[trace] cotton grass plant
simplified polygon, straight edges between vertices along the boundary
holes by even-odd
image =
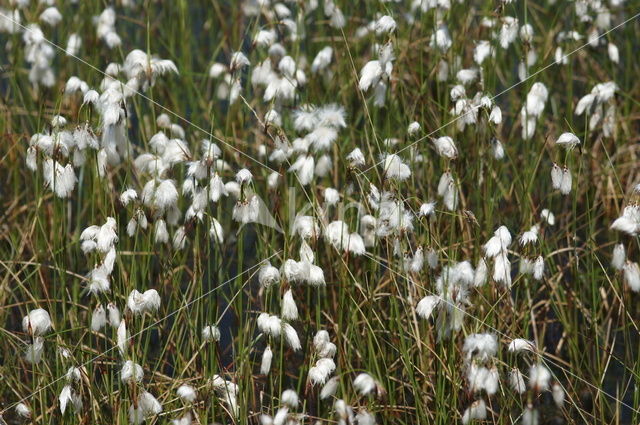
[[[640,195],[636,149],[640,61],[636,60],[639,4],[633,1],[408,1],[348,2],[335,0],[208,2],[123,0],[111,3],[50,0],[10,0],[0,6],[0,93],[0,175],[2,179],[0,327],[0,423],[234,423],[285,424],[466,423],[637,423],[640,412],[637,299],[640,288]]]

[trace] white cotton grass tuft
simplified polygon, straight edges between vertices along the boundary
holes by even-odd
[[[325,203],[328,205],[336,205],[340,200],[340,194],[336,189],[332,188],[325,188],[323,195]]]
[[[144,374],[143,368],[141,366],[130,360],[127,360],[124,364],[122,368],[120,373],[122,382],[125,383],[141,382],[143,378]]]
[[[443,136],[433,140],[437,153],[442,157],[450,159],[455,159],[458,155],[458,150],[455,143],[451,137],[447,136]]]
[[[426,319],[430,318],[434,310],[438,305],[440,301],[439,297],[432,295],[428,295],[419,301],[416,307],[416,312],[421,318]]]
[[[24,351],[24,359],[29,363],[34,364],[38,364],[42,360],[42,356],[44,352],[44,339],[41,337],[34,337],[32,343],[28,344],[27,345]]]
[[[378,35],[385,33],[389,34],[395,32],[397,25],[395,20],[391,16],[385,15],[377,20],[374,25],[375,31]]]
[[[510,388],[514,391],[519,394],[523,394],[526,390],[526,386],[525,382],[524,377],[520,370],[514,367],[509,373],[508,379]]]
[[[478,420],[485,420],[487,416],[487,411],[485,401],[481,399],[475,401],[463,412],[462,417],[462,421],[463,425],[465,425],[473,421]]]
[[[295,351],[297,351],[302,348],[300,340],[296,330],[288,323],[283,323],[282,328],[283,326],[283,333],[286,342],[289,347]]]
[[[233,209],[232,216],[233,220],[242,224],[246,224],[256,222],[258,218],[260,210],[259,198],[253,194],[251,197],[245,200],[238,200]]]
[[[626,260],[626,254],[625,250],[624,245],[619,243],[615,245],[613,252],[611,263],[612,267],[616,270],[623,270]]]
[[[539,414],[538,410],[534,408],[530,403],[521,414],[521,421],[522,425],[539,425]]]
[[[419,133],[421,129],[421,126],[417,121],[413,121],[415,122],[410,123],[407,129],[407,134],[410,136],[415,136]]]
[[[548,225],[553,226],[555,225],[555,215],[548,209],[543,209],[540,214],[540,216]]]
[[[270,371],[273,357],[273,353],[270,346],[266,346],[261,359],[260,373],[264,375],[268,375]]]
[[[353,380],[353,385],[357,392],[364,396],[368,395],[372,393],[376,390],[378,384],[374,378],[370,375],[366,373],[361,373]]]
[[[161,303],[161,299],[158,293],[155,289],[150,289],[142,293],[134,289],[130,294],[127,300],[127,307],[134,315],[140,315],[147,312],[152,313],[158,310]]]
[[[466,337],[463,347],[463,352],[465,352],[467,361],[469,361],[473,358],[483,362],[488,360],[496,355],[498,347],[497,337],[493,334],[487,333],[480,333],[476,334],[472,334]]]
[[[327,46],[320,50],[312,62],[311,67],[311,72],[315,74],[324,71],[328,68],[331,63],[333,55],[333,50],[331,46]]]
[[[484,366],[480,366],[474,362],[467,367],[467,380],[469,384],[469,388],[471,391],[476,393],[484,391],[489,395],[493,395],[497,392],[499,384],[499,375],[497,369],[494,367],[488,368]]]
[[[239,406],[237,402],[238,390],[238,385],[233,382],[227,380],[218,375],[214,375],[214,377],[210,379],[209,383],[227,406],[231,414],[234,418],[238,416],[239,412]]]
[[[580,139],[574,134],[569,132],[565,132],[560,135],[555,141],[556,145],[560,145],[566,149],[572,149],[576,147],[576,146],[580,144]]]
[[[624,208],[622,216],[618,217],[611,225],[611,229],[619,231],[627,234],[631,236],[636,236],[640,231],[640,206],[636,205],[629,205]]]
[[[443,203],[449,211],[454,211],[457,209],[459,198],[458,190],[455,179],[450,171],[446,171],[448,172],[443,173],[438,183],[437,192],[440,197],[442,197]]]
[[[248,169],[244,168],[237,172],[235,177],[237,182],[242,185],[243,184],[250,184],[253,178],[252,174]]]
[[[424,217],[429,217],[434,216],[436,211],[435,206],[436,208],[436,202],[427,202],[429,203],[425,203],[421,204],[418,214],[419,216]]]
[[[534,391],[539,392],[548,391],[551,377],[551,373],[544,365],[540,364],[535,364],[530,367],[529,373],[529,387],[533,389]]]
[[[512,238],[510,233],[506,226],[501,226],[494,232],[494,236],[490,238],[488,242],[482,247],[485,253],[485,256],[493,258],[503,255],[506,255],[507,248],[509,247],[512,241]]]
[[[317,360],[315,365],[309,369],[308,374],[308,378],[309,382],[313,385],[320,385],[324,384],[333,372],[335,371],[336,367],[334,360],[330,358],[322,358]]]
[[[394,154],[384,154],[382,157],[384,174],[386,178],[399,181],[403,181],[407,179],[411,176],[411,171],[409,167],[402,160],[398,155]]]
[[[82,400],[79,394],[77,394],[71,385],[65,385],[60,393],[58,397],[59,405],[61,413],[64,415],[66,411],[69,404],[72,406],[75,412],[79,412],[82,408]]]
[[[210,226],[209,233],[211,240],[219,244],[224,244],[224,231],[221,224],[218,220],[211,216],[210,221]]]
[[[533,225],[528,231],[523,232],[519,239],[519,242],[522,247],[532,244],[534,244],[538,242],[538,236],[539,230],[538,226]]]
[[[96,332],[103,328],[107,323],[107,312],[102,304],[98,304],[92,313],[91,322],[91,330]]]
[[[638,263],[627,260],[623,267],[624,280],[629,288],[634,292],[640,292],[640,268],[638,265]]]
[[[45,9],[40,15],[39,19],[48,25],[52,27],[56,26],[61,22],[62,18],[61,14],[56,7],[51,6]]]
[[[27,419],[31,418],[31,410],[25,403],[19,402],[15,407],[16,414],[21,417]]]
[[[280,272],[277,268],[273,266],[268,262],[260,267],[258,275],[258,280],[262,288],[266,288],[279,283],[280,279]]]
[[[23,331],[32,336],[36,337],[44,335],[52,329],[52,324],[50,316],[48,312],[40,307],[36,309],[32,310],[23,318],[22,323]]]
[[[323,401],[324,400],[330,397],[334,396],[337,391],[339,385],[339,381],[338,377],[334,377],[330,379],[329,379],[323,386],[320,392],[320,397]]]
[[[565,398],[565,392],[561,385],[557,382],[554,382],[551,389],[552,397],[554,401],[554,402],[558,408],[562,408],[564,404]]]
[[[298,310],[295,302],[293,297],[292,290],[288,289],[283,296],[282,301],[282,310],[281,317],[286,320],[298,320]]]
[[[65,376],[67,382],[71,383],[78,382],[81,380],[82,374],[87,372],[81,371],[82,365],[80,368],[71,366],[68,369]]]
[[[525,339],[519,338],[515,338],[509,343],[508,350],[511,352],[532,351],[532,352],[536,351],[535,346],[533,342]]]
[[[375,425],[376,423],[375,415],[368,411],[364,408],[360,408],[360,409],[356,415],[355,420],[358,425]]]
[[[230,62],[229,69],[233,72],[242,68],[249,66],[250,62],[246,56],[242,52],[236,51],[232,55]]]
[[[183,384],[177,390],[177,395],[186,403],[192,403],[196,400],[197,396],[197,394],[195,388],[189,385]]]
[[[533,276],[535,280],[542,280],[544,274],[545,266],[544,259],[542,256],[538,256],[535,260],[533,266]]]
[[[366,164],[365,158],[362,152],[359,148],[356,148],[348,154],[346,158],[349,162],[352,167],[362,167]]]
[[[203,327],[201,334],[202,334],[202,338],[204,342],[217,342],[220,340],[221,334],[220,329],[215,325],[207,325]]]
[[[142,391],[139,395],[136,404],[132,404],[129,408],[129,419],[132,424],[140,424],[150,417],[160,414],[163,409],[159,401],[150,393],[146,391]]]
[[[332,358],[336,355],[337,348],[335,344],[331,343],[328,332],[324,330],[320,330],[315,334],[313,341],[313,345],[317,356],[321,358]]]
[[[45,186],[51,188],[59,198],[68,198],[71,194],[75,187],[77,180],[73,166],[70,164],[62,165],[58,162],[48,158],[43,162],[43,173],[45,184]]]
[[[291,408],[295,409],[298,405],[299,400],[298,395],[295,391],[291,389],[284,390],[281,396],[281,403]]]

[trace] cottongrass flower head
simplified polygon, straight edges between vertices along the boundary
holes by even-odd
[[[519,394],[523,394],[526,390],[526,386],[525,382],[524,377],[520,370],[514,367],[509,373],[508,379],[510,388],[514,391]]]
[[[611,263],[612,267],[616,270],[623,270],[626,260],[626,254],[625,249],[623,244],[616,244],[614,248]]]
[[[323,401],[324,400],[330,397],[334,396],[337,391],[339,385],[339,381],[338,377],[334,377],[330,379],[329,379],[323,386],[320,392],[320,397]]]
[[[623,270],[624,280],[630,289],[634,292],[640,292],[640,268],[638,265],[638,263],[627,260],[624,265]]]
[[[562,387],[558,382],[555,382],[552,386],[551,391],[554,402],[558,408],[562,408],[564,404],[565,398],[565,392]]]
[[[555,225],[555,215],[548,209],[543,209],[540,214],[540,216],[548,225],[553,226]]]
[[[631,236],[636,236],[640,231],[640,206],[633,204],[634,205],[629,205],[624,208],[623,214],[614,221],[611,226],[611,229],[619,231],[627,234]]]
[[[142,293],[134,289],[130,294],[127,300],[127,306],[132,313],[136,315],[140,315],[146,312],[154,312],[158,310],[161,303],[161,299],[158,293],[155,289],[150,289]]]
[[[203,341],[208,342],[217,342],[220,340],[221,334],[220,330],[217,326],[213,325],[207,325],[203,327],[202,332],[201,331]]]
[[[473,358],[483,362],[488,360],[496,355],[498,346],[497,338],[494,334],[486,333],[481,333],[477,334],[470,334],[465,340],[463,347],[463,352],[465,352],[467,361],[469,361]]]
[[[298,310],[295,302],[293,298],[292,290],[288,289],[285,293],[282,299],[282,313],[281,317],[286,320],[290,321],[298,319]]]
[[[519,338],[515,338],[509,343],[508,350],[511,352],[518,352],[527,351],[534,352],[536,351],[535,344],[531,341],[525,339]]]
[[[551,372],[544,365],[540,364],[535,364],[530,367],[529,373],[529,387],[537,392],[541,392],[549,390],[549,386],[551,377]]]
[[[239,406],[237,402],[237,397],[239,389],[237,384],[231,381],[225,379],[219,375],[215,375],[209,382],[217,394],[222,397],[223,400],[229,409],[233,417],[237,417],[239,413]]]
[[[126,383],[141,382],[143,378],[144,374],[143,369],[141,366],[130,360],[127,360],[124,364],[121,370],[121,378],[122,382]]]
[[[99,304],[94,310],[92,314],[91,321],[91,331],[98,331],[104,327],[107,323],[107,313],[103,305]]]
[[[417,121],[413,121],[415,122],[410,123],[407,129],[407,134],[410,136],[415,136],[419,133],[421,129],[421,126]]]
[[[186,403],[192,403],[196,400],[197,396],[196,390],[192,386],[184,384],[177,389],[177,395]]]
[[[163,410],[161,403],[150,393],[146,391],[142,391],[138,397],[137,404],[137,408],[133,403],[129,409],[129,419],[132,424],[140,424],[150,417],[160,414]]]
[[[362,395],[365,396],[370,394],[377,390],[379,393],[381,388],[379,384],[372,376],[367,373],[361,373],[353,380],[353,385],[357,392]]]
[[[34,364],[38,364],[42,360],[42,356],[44,352],[44,339],[41,337],[34,337],[32,343],[28,344],[27,345],[24,352],[24,359],[29,363]]]
[[[434,310],[438,305],[440,301],[440,298],[434,295],[428,295],[419,301],[416,307],[416,312],[421,318],[426,319],[430,318]]]
[[[273,352],[270,346],[268,345],[267,345],[263,353],[261,360],[260,373],[264,375],[268,375],[270,371],[273,357]]]
[[[295,391],[291,389],[284,390],[281,396],[281,403],[291,408],[295,409],[298,405],[299,400],[298,395]]]
[[[259,270],[258,276],[258,280],[262,288],[267,288],[280,282],[280,272],[277,267],[272,266],[267,260],[266,264],[262,265]]]
[[[465,425],[475,420],[485,420],[487,416],[487,411],[485,401],[481,399],[473,402],[464,412],[462,416],[462,421],[463,425]]]
[[[71,385],[65,385],[60,393],[58,397],[59,405],[62,415],[64,415],[66,411],[69,404],[73,407],[74,411],[77,412],[81,411],[82,407],[82,400],[79,394],[75,391]]]
[[[23,318],[22,323],[23,331],[34,337],[42,336],[51,330],[52,324],[50,316],[48,312],[40,307],[36,309],[32,310]]]
[[[467,369],[467,380],[469,384],[469,388],[472,392],[477,393],[484,391],[489,395],[494,395],[498,391],[499,383],[499,374],[497,369],[495,366],[491,367],[480,366],[475,363],[471,363]]]
[[[31,410],[26,404],[21,402],[16,405],[15,410],[17,415],[23,418],[28,419],[31,417]]]
[[[384,173],[387,178],[392,180],[403,181],[411,177],[411,170],[408,165],[406,165],[398,155],[394,154],[383,154],[382,157]]]
[[[519,241],[520,245],[524,247],[525,246],[538,242],[538,236],[539,230],[538,226],[533,225],[528,231],[522,232],[524,233],[520,236]]]
[[[439,155],[442,157],[450,159],[455,159],[458,155],[458,150],[452,138],[448,136],[444,136],[436,139],[435,138],[433,142]]]
[[[580,144],[580,140],[574,133],[566,132],[561,134],[555,142],[556,144],[561,146],[569,150],[574,148]]]

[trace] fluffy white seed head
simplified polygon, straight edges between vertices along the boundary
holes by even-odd
[[[541,364],[535,364],[530,367],[529,373],[529,387],[535,391],[540,392],[548,390],[551,377],[551,373],[546,367]]]
[[[264,350],[261,361],[260,373],[264,375],[268,375],[271,368],[271,365],[273,357],[273,353],[269,345]]]
[[[366,373],[361,373],[354,379],[353,384],[354,388],[362,395],[366,395],[371,394],[375,390],[377,385],[375,379],[370,375]]]
[[[122,382],[126,383],[141,382],[144,375],[143,368],[139,365],[128,359],[124,364],[121,370],[121,378]]]
[[[440,300],[438,296],[432,295],[428,295],[419,302],[416,307],[416,313],[424,319],[429,319],[433,311],[438,305]]]
[[[283,296],[282,301],[282,312],[281,317],[286,320],[298,320],[298,310],[295,302],[293,298],[292,290],[288,289]]]
[[[218,327],[214,325],[207,325],[203,327],[202,332],[202,337],[203,341],[208,342],[218,342],[220,339],[221,335],[220,331]]]
[[[32,336],[41,336],[47,333],[52,327],[52,323],[49,314],[46,310],[39,308],[32,310],[23,318],[22,323],[23,331],[27,333]]]
[[[186,385],[181,385],[177,390],[178,395],[183,401],[188,403],[192,403],[196,400],[197,396],[196,389],[189,385],[184,384]]]
[[[623,270],[626,260],[626,256],[625,249],[623,244],[616,244],[614,248],[611,263],[612,267],[616,270]]]

